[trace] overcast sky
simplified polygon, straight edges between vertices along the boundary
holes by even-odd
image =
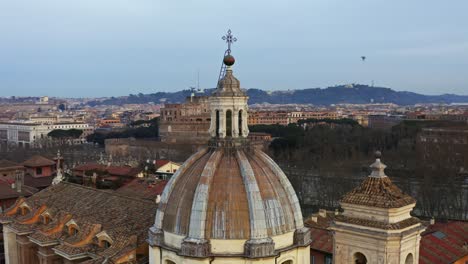
[[[370,84],[373,80],[376,85],[428,94],[455,93],[468,95],[468,0],[306,0],[302,1],[250,0],[62,0],[0,0],[0,96],[25,95],[71,96],[75,97],[127,95],[131,93],[181,90],[196,85],[199,70],[201,88],[215,87],[223,54],[226,47],[220,37],[230,28],[239,41],[233,45],[233,54],[237,60],[233,70],[244,88],[259,88],[267,90],[299,89],[332,86],[337,84],[356,83]],[[363,54],[367,57],[365,63],[360,58]]]

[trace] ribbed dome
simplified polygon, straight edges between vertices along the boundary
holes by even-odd
[[[161,198],[155,221],[155,233],[159,229],[165,234],[169,233],[186,237],[185,241],[198,241],[197,244],[211,239],[257,241],[270,245],[275,250],[271,237],[297,231],[306,232],[303,228],[303,220],[298,199],[288,179],[276,163],[260,150],[248,146],[243,143],[236,147],[216,146],[208,147],[195,154],[186,161],[168,183]],[[308,238],[299,238],[303,242],[297,242],[296,236],[289,246],[302,245]],[[272,250],[267,255],[275,254]]]

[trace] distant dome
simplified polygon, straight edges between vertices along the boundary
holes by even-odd
[[[235,61],[235,59],[232,55],[228,54],[230,55],[226,55],[223,60],[223,63],[228,66],[230,66],[234,65]]]

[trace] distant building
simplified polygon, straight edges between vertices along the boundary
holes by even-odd
[[[14,179],[15,176],[17,171],[23,171],[24,173],[25,168],[21,164],[7,160],[3,159],[1,160],[0,161],[0,180],[3,179]]]
[[[290,123],[289,113],[285,111],[251,111],[253,112],[249,112],[248,120],[248,124],[251,125],[273,125],[277,124],[282,125],[286,125]]]
[[[96,188],[109,189],[115,189],[137,178],[142,169],[128,166],[118,166],[92,163],[75,166],[72,170],[72,177],[71,181],[80,184]]]
[[[74,129],[83,130],[83,133],[79,139],[74,140],[75,143],[82,143],[86,141],[86,136],[93,133],[94,128],[85,123],[66,123],[42,124],[31,122],[0,122],[0,141],[2,141],[20,146],[30,147],[34,147],[39,141],[48,139],[48,133],[54,130],[59,130],[57,129],[65,130]]]
[[[208,131],[211,119],[209,110],[208,97],[206,96],[191,96],[186,98],[186,102],[179,104],[165,104],[164,108],[161,108],[160,117],[159,134],[162,141],[171,142],[204,143],[208,142],[209,136]]]
[[[430,166],[436,161],[446,165],[450,164],[454,166],[457,171],[468,174],[468,126],[460,126],[456,127],[443,127],[423,128],[417,136],[416,146],[418,153],[424,161],[423,165]]]
[[[181,165],[177,163],[173,162],[169,160],[156,160],[154,166],[155,164],[156,170],[156,175],[159,175],[161,178],[166,179],[170,178],[180,167]]]
[[[53,160],[44,157],[39,155],[36,155],[23,162],[23,165],[26,169],[26,173],[29,174],[34,177],[48,177],[52,176],[55,172],[56,166],[56,162]]]
[[[369,128],[385,130],[391,129],[393,126],[397,125],[403,121],[403,116],[393,115],[369,115],[368,118],[368,126]]]

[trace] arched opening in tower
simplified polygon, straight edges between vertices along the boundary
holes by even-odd
[[[220,115],[219,110],[216,110],[216,121],[215,119],[216,125],[216,137],[219,137],[220,121]]]
[[[243,136],[242,131],[243,130],[242,127],[243,120],[242,119],[243,110],[240,110],[238,113],[238,132],[239,136]]]
[[[232,137],[232,112],[231,110],[227,110],[226,113],[226,136],[231,137]]]
[[[359,252],[356,252],[353,257],[354,259],[353,263],[358,264],[367,264],[367,259],[365,255]]]

